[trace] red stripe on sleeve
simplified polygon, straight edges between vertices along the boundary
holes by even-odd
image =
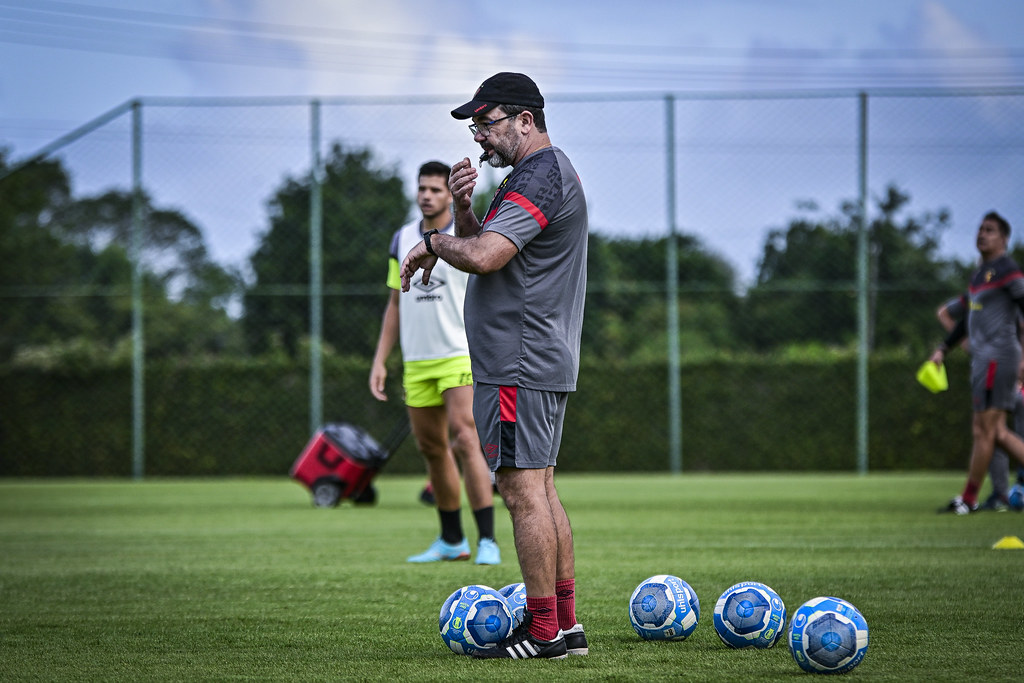
[[[500,422],[516,422],[516,398],[517,388],[514,386],[500,386],[499,392]]]
[[[548,224],[548,220],[544,214],[534,204],[521,194],[514,192],[509,192],[505,195],[504,200],[511,201],[523,208],[536,220],[542,229],[546,228]]]
[[[1014,280],[1024,277],[1021,271],[1017,270],[1018,271],[1012,271],[996,281],[976,285],[972,285],[968,288],[973,294],[984,290],[1002,288]]]

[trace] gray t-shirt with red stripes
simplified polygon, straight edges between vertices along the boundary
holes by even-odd
[[[990,359],[1008,359],[1019,358],[1021,350],[1017,329],[1017,319],[1020,312],[1019,300],[1024,299],[1024,275],[1016,263],[1006,254],[981,265],[973,274],[967,292],[959,298],[947,302],[946,307],[948,313],[955,319],[966,316],[970,351],[973,361],[980,362]]]
[[[465,316],[474,378],[477,382],[559,392],[576,390],[586,285],[588,215],[585,194],[575,170],[561,149],[548,146],[522,159],[498,187],[481,229],[498,232],[514,242],[519,251],[500,271],[470,277],[465,302]]]

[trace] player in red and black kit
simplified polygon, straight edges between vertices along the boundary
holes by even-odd
[[[959,321],[944,341],[932,354],[931,361],[942,365],[946,353],[967,336],[971,353],[971,382],[974,414],[972,424],[973,443],[968,478],[963,492],[940,510],[963,514],[976,510],[978,493],[991,461],[994,448],[998,446],[1024,465],[1024,440],[1007,427],[1007,413],[1013,411],[1016,399],[1016,387],[1021,351],[1016,322],[1019,311],[1024,311],[1024,274],[1007,253],[1010,231],[1009,223],[997,213],[991,212],[984,217],[978,230],[976,244],[981,257],[981,265],[972,276],[967,293],[959,301],[959,306],[947,307],[953,317],[959,316]]]
[[[569,393],[576,391],[586,283],[589,214],[581,182],[567,156],[550,142],[544,115],[544,100],[535,82],[523,73],[501,72],[484,81],[469,102],[451,111],[454,118],[473,121],[468,127],[483,151],[479,160],[497,168],[513,168],[500,187],[482,224],[472,210],[472,196],[478,175],[467,157],[453,165],[449,185],[454,199],[456,235],[430,235],[406,255],[401,272],[402,288],[408,289],[415,274],[422,268],[421,282],[427,283],[438,258],[471,273],[464,308],[474,383],[474,415],[485,453],[512,521],[515,544],[527,595],[523,621],[497,646],[474,653],[477,658],[556,659],[589,654],[589,644],[575,611],[575,558],[571,526],[556,489],[554,477]]]
[[[1010,508],[1009,457],[1003,449],[995,447],[988,471],[992,492],[983,503],[979,503],[979,510],[1004,511]],[[965,297],[959,296],[951,299],[939,306],[936,313],[938,320],[948,335],[955,327],[958,321],[965,313]],[[1018,368],[1018,376],[1013,413],[1013,431],[1024,439],[1024,361]],[[1017,334],[1024,350],[1024,315],[1017,314]],[[1024,486],[1024,465],[1017,465],[1017,485]],[[960,346],[970,354],[970,348],[965,336]],[[949,509],[944,507],[941,511],[945,512]]]

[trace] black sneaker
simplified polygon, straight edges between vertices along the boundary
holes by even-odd
[[[432,485],[428,482],[419,494],[419,501],[426,505],[431,506],[436,504],[436,499]]]
[[[1009,509],[1008,501],[1001,497],[996,493],[992,493],[977,509],[980,511],[989,511],[1004,512]]]
[[[529,626],[532,620],[532,616],[528,611],[524,611],[523,619],[520,625],[514,629],[510,635],[494,647],[473,652],[473,658],[500,658],[523,659],[535,658],[556,659],[563,659],[567,657],[566,641],[560,631],[556,638],[550,641],[537,640],[529,634]]]
[[[966,515],[978,510],[977,504],[969,505],[963,501],[962,496],[956,496],[945,506],[939,508],[938,513],[953,513],[959,515]]]
[[[562,634],[565,640],[566,647],[568,655],[587,655],[589,651],[588,643],[582,625],[578,623],[568,630],[562,630]]]

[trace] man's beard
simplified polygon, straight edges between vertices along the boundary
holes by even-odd
[[[492,152],[487,160],[488,165],[494,168],[500,168],[513,166],[520,144],[521,139],[513,127],[509,126],[507,133],[498,138],[492,145]]]

